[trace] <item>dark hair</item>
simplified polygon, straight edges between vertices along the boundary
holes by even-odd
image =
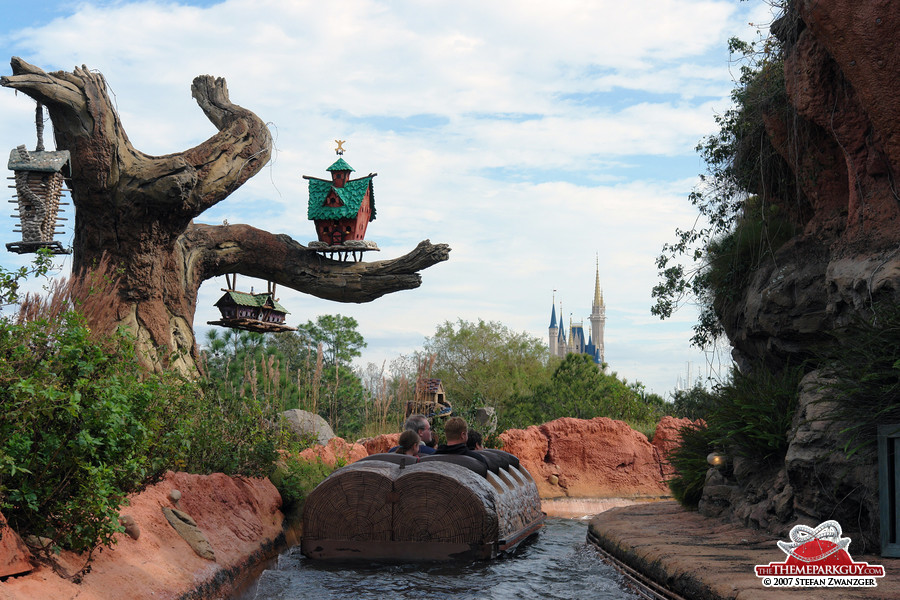
[[[467,447],[472,450],[476,449],[476,446],[482,444],[483,440],[482,435],[478,431],[474,430],[469,430],[467,440]]]
[[[420,442],[420,437],[415,431],[407,430],[402,432],[399,438],[398,443],[399,445],[395,453],[405,453],[409,450],[418,446]]]

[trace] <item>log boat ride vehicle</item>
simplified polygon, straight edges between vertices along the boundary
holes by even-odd
[[[539,532],[545,519],[535,481],[515,456],[500,450],[486,449],[478,451],[486,460],[487,465],[472,457],[461,455],[430,455],[419,458],[398,454],[374,454],[335,471],[309,494],[303,509],[301,551],[306,558],[326,560],[366,560],[408,562],[459,559],[490,559],[509,551]]]

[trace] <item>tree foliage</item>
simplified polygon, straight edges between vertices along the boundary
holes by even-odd
[[[555,367],[549,380],[536,386],[527,392],[517,394],[501,416],[503,428],[514,427],[521,428],[546,422],[563,417],[590,419],[601,416],[628,421],[633,424],[654,424],[665,412],[666,406],[662,398],[654,394],[647,394],[640,384],[629,384],[615,375],[602,372],[588,355],[570,353]]]
[[[339,315],[323,315],[298,327],[298,332],[263,334],[228,329],[223,332],[212,330],[207,332],[204,353],[208,379],[211,387],[222,398],[251,398],[256,402],[270,406],[277,412],[298,408],[323,416],[338,436],[355,439],[365,423],[367,397],[359,377],[348,365],[367,344],[357,329],[356,319]]]
[[[470,409],[485,406],[492,406],[501,411],[518,393],[523,393],[546,377],[545,365],[548,359],[548,350],[542,341],[526,333],[515,333],[499,322],[479,320],[475,323],[461,319],[454,323],[447,321],[437,327],[434,335],[425,341],[424,354],[434,356],[432,376],[442,380],[445,392],[459,415]]]
[[[732,56],[739,56],[739,78],[731,95],[733,107],[715,118],[720,131],[702,140],[696,148],[707,165],[707,173],[700,176],[700,184],[688,197],[700,214],[692,228],[676,230],[676,242],[665,244],[656,262],[661,281],[651,290],[655,301],[650,313],[668,319],[678,307],[690,300],[696,301],[701,310],[691,343],[699,347],[708,347],[724,334],[720,318],[725,305],[742,294],[753,271],[765,261],[772,260],[775,251],[796,233],[795,223],[808,204],[795,180],[794,171],[773,145],[766,128],[764,115],[776,115],[789,122],[792,110],[785,91],[782,48],[777,39],[770,37],[754,45],[732,38],[728,44]]]
[[[120,530],[117,511],[128,495],[186,459],[192,437],[184,412],[190,413],[199,392],[193,384],[168,374],[144,374],[136,370],[133,343],[120,334],[102,344],[93,339],[82,317],[71,311],[52,323],[42,320],[20,323],[0,318],[0,497],[3,513],[15,529],[49,537],[53,544],[79,551],[114,542],[113,535]]]

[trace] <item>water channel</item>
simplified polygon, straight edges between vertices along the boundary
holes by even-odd
[[[232,600],[414,599],[419,600],[468,599],[507,600],[514,599],[571,599],[612,600],[641,598],[625,588],[623,577],[601,560],[593,545],[586,541],[587,519],[549,517],[539,535],[519,547],[510,555],[495,560],[450,564],[445,563],[388,565],[363,563],[334,565],[305,559],[296,547],[285,552],[248,588]]]

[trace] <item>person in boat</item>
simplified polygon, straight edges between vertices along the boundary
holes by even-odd
[[[399,436],[399,444],[394,452],[399,454],[403,454],[414,457],[418,457],[420,452],[420,447],[421,440],[418,434],[414,431],[410,430],[406,430]]]
[[[484,450],[482,435],[478,431],[474,430],[469,430],[466,445],[471,450]]]
[[[435,453],[435,449],[426,445],[432,441],[432,432],[430,424],[427,418],[421,414],[413,414],[408,417],[404,426],[404,431],[413,431],[419,436],[420,442],[419,455],[427,455]],[[399,446],[394,446],[387,452],[395,452]]]
[[[460,417],[452,417],[446,421],[444,428],[444,432],[447,442],[438,446],[435,452],[436,455],[444,454],[469,456],[487,464],[486,459],[475,451],[471,450],[467,447],[468,431],[468,427],[466,421]]]

